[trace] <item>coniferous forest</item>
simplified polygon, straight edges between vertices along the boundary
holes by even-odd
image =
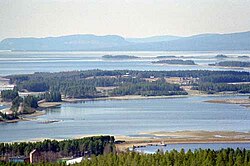
[[[179,152],[175,150],[170,151],[165,153],[160,151],[154,154],[142,154],[134,152],[128,152],[117,154],[111,153],[103,155],[93,156],[89,159],[85,159],[80,163],[72,165],[79,166],[250,166],[250,150],[241,149],[236,149],[236,150],[228,148],[229,149],[224,149],[217,151],[211,150],[209,149],[205,150],[199,149],[192,152],[190,150],[186,152],[183,149]],[[23,163],[0,163],[0,165],[7,166],[30,166],[33,164]],[[42,163],[38,164],[34,164],[32,165],[42,166],[49,165],[53,166],[66,165],[65,163]]]
[[[85,71],[75,71],[52,73],[41,72],[32,74],[16,75],[6,76],[10,79],[10,83],[16,84],[19,91],[45,92],[48,91],[58,92],[65,96],[73,98],[86,98],[103,97],[109,95],[142,95],[146,96],[167,95],[183,95],[187,94],[179,85],[167,83],[161,80],[173,77],[195,79],[195,81],[187,84],[193,86],[193,89],[209,92],[234,91],[240,93],[250,93],[249,87],[246,85],[237,84],[233,85],[227,83],[244,82],[250,82],[250,76],[249,72],[227,71],[218,71],[196,70],[174,71],[146,71],[124,70],[115,70],[111,71],[99,70],[87,70]],[[97,89],[97,87],[115,87],[114,89],[109,91],[109,93],[101,93]],[[148,81],[149,78],[157,78],[159,81]],[[11,94],[5,99],[12,98],[12,94]]]

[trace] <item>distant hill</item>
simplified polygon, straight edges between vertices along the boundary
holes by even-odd
[[[8,38],[3,40],[0,44],[0,49],[15,50],[36,50],[40,51],[53,50],[65,51],[70,50],[95,50],[99,49],[112,47],[123,46],[130,44],[130,43],[126,41],[123,37],[115,35],[99,36],[94,35],[90,35],[86,34],[88,35],[73,35],[57,37],[37,38]]]
[[[132,45],[115,48],[117,50],[146,51],[199,51],[205,51],[226,50],[250,50],[250,31],[246,32],[227,34],[204,34],[187,37],[182,38],[175,40],[163,42],[143,43],[136,44]]]
[[[205,51],[228,50],[250,50],[250,31],[245,32],[226,34],[204,34],[196,35],[188,37],[166,36],[155,36],[147,38],[128,38],[126,39],[120,36],[114,35],[99,36],[93,35],[74,35],[57,37],[37,38],[8,38],[1,41],[0,45],[0,49],[5,50],[25,50],[48,51],[114,51]]]
[[[183,38],[178,36],[165,35],[163,36],[156,36],[141,38],[126,38],[127,41],[135,43],[145,43],[160,42],[170,41],[175,40]]]

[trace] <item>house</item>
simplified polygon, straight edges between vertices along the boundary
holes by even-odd
[[[20,156],[14,156],[16,157],[11,157],[9,158],[9,162],[18,163],[29,163],[29,161],[30,161],[28,157]]]
[[[66,161],[66,165],[69,165],[79,163],[83,160],[83,157],[80,157],[72,159]]]

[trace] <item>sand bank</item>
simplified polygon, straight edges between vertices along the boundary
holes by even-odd
[[[161,143],[168,144],[189,143],[237,143],[250,142],[250,133],[226,131],[213,131],[215,132],[207,131],[179,131],[175,132],[149,132],[141,133],[137,136],[135,137],[123,136],[115,136],[116,140],[122,140],[126,142],[119,144],[116,145],[119,150],[123,151],[134,146],[146,146],[152,144],[163,144]]]
[[[250,104],[250,99],[224,99],[220,100],[209,100],[204,102],[214,103],[218,103],[231,104]]]
[[[61,105],[63,102],[42,102],[38,104],[39,108],[39,109],[43,109],[56,107]]]

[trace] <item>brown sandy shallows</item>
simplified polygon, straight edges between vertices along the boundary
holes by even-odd
[[[162,99],[167,98],[165,99],[170,98],[168,99],[175,98],[181,98],[188,97],[188,95],[181,95],[165,96],[149,96],[133,95],[128,95],[124,96],[117,96],[109,97],[93,98],[78,99],[74,98],[66,98],[62,100],[65,102],[74,102],[89,101],[93,101],[110,100],[132,100],[149,99]]]
[[[150,144],[155,144],[159,145],[163,143],[166,144],[190,143],[231,143],[250,142],[250,133],[227,131],[217,131],[213,132],[207,131],[179,131],[175,132],[154,132],[140,133],[138,137],[119,136],[115,136],[116,140],[123,140],[126,142],[119,144],[115,145],[119,151],[125,151],[129,148],[133,147],[134,146],[146,146]]]
[[[39,105],[39,109],[43,109],[56,107],[61,105],[63,103],[61,102],[41,102],[37,105]]]
[[[247,108],[250,108],[250,105],[240,105]]]
[[[128,148],[132,148],[134,146],[145,146],[154,144],[157,145],[161,145],[162,143],[167,144],[193,143],[250,143],[250,133],[227,131],[217,131],[213,132],[207,131],[179,131],[175,132],[152,132],[142,133],[137,136],[139,137],[132,137],[128,136],[120,135],[115,136],[115,140],[125,141],[124,143],[116,144],[116,149],[117,147],[118,152],[123,151],[127,151]],[[61,141],[65,139],[38,138],[32,138],[34,139],[15,141],[13,142],[35,142],[42,141],[46,139]],[[78,139],[86,137],[98,136],[103,135],[109,135],[107,134],[100,134],[96,135],[86,135],[76,136],[71,139]],[[147,136],[143,135],[147,133]]]
[[[216,100],[209,100],[204,102],[214,103],[218,103],[231,104],[250,104],[250,99],[220,99]]]

